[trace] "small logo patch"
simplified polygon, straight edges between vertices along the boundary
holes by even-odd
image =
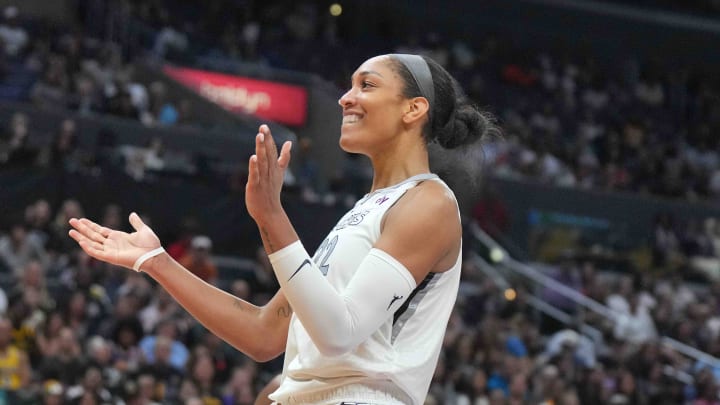
[[[393,304],[395,302],[398,300],[402,299],[405,296],[400,296],[394,295],[393,298],[388,306],[387,310],[391,309],[390,308]]]
[[[380,205],[382,204],[389,199],[387,196],[382,196],[382,197],[377,199],[375,202],[376,204]]]

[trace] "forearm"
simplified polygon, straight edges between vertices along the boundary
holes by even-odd
[[[264,220],[256,221],[264,247],[267,254],[271,254],[300,239],[299,238],[286,213],[281,207],[273,214],[269,215]]]
[[[201,280],[166,254],[162,254],[149,260],[144,268],[147,273],[165,288],[168,293],[194,317],[213,333],[240,351],[258,361],[267,361],[282,352],[287,333],[287,326],[291,312],[284,296],[276,297],[263,307],[255,306]]]
[[[353,349],[379,328],[403,303],[415,286],[412,275],[396,260],[389,255],[376,249],[372,250],[359,265],[353,277],[343,291],[338,291],[327,280],[299,242],[290,245],[270,256],[270,258],[284,294],[313,341],[319,350],[326,355],[339,355]]]

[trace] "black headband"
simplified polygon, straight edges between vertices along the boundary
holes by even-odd
[[[414,78],[420,90],[422,96],[426,98],[430,105],[430,109],[434,104],[434,85],[430,69],[426,61],[420,55],[406,54],[392,54],[391,56],[395,58],[405,66]]]

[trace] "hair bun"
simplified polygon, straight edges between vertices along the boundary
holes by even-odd
[[[434,134],[434,140],[441,146],[446,149],[452,149],[479,141],[495,128],[492,116],[488,113],[481,112],[472,105],[465,103],[457,107],[445,126]]]

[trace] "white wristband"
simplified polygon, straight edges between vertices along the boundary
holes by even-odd
[[[162,246],[145,253],[138,258],[135,262],[133,266],[133,270],[139,272],[142,264],[149,259],[158,255],[166,251],[164,249]]]

